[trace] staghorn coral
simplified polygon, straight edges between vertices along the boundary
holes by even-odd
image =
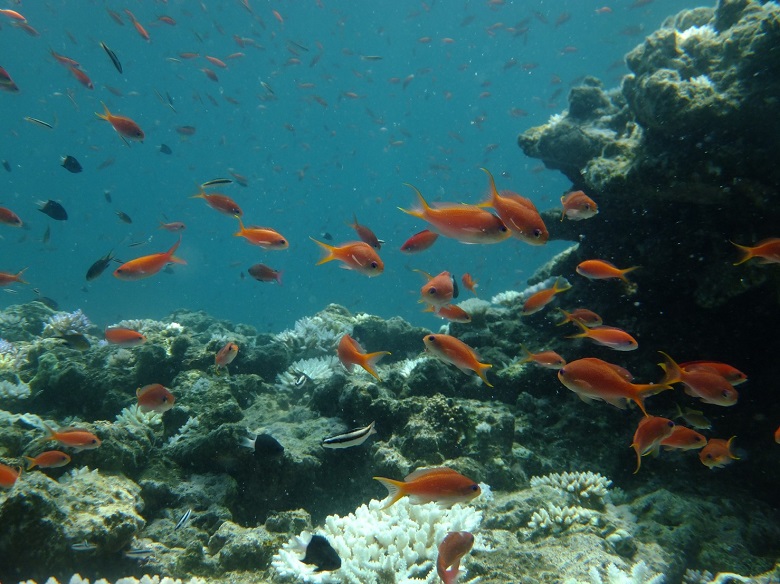
[[[71,334],[76,333],[85,334],[94,326],[81,309],[72,312],[58,312],[51,316],[45,324],[41,333],[41,337],[56,337],[65,334]]]
[[[530,485],[534,487],[542,485],[546,485],[563,490],[575,496],[580,502],[587,503],[592,507],[600,508],[604,506],[608,496],[608,489],[612,481],[597,473],[587,472],[575,472],[553,473],[543,476],[535,476],[530,479]]]
[[[30,397],[31,393],[30,386],[17,378],[16,383],[6,380],[0,380],[0,399],[13,401],[26,399]]]
[[[644,561],[641,560],[632,566],[630,572],[625,572],[613,564],[608,564],[604,570],[603,575],[594,567],[591,568],[589,575],[592,584],[663,584],[665,577],[663,574],[656,574],[650,571]]]
[[[545,508],[539,509],[533,513],[527,527],[527,537],[530,539],[549,532],[559,533],[579,525],[585,526],[590,525],[598,527],[601,523],[600,514],[595,511],[578,506],[567,506],[561,507],[551,504]]]

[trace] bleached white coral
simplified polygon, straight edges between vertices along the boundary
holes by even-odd
[[[399,371],[400,375],[404,378],[408,378],[417,365],[427,360],[424,356],[412,359],[406,359],[399,363]]]
[[[491,307],[491,303],[485,300],[478,298],[469,298],[457,304],[457,306],[472,316],[479,314],[483,314]]]
[[[172,447],[179,443],[182,440],[197,432],[200,425],[199,420],[195,417],[191,416],[183,426],[179,429],[178,433],[171,437],[169,439],[166,445],[168,447]]]
[[[0,383],[0,399],[7,400],[19,400],[28,398],[31,394],[31,390],[28,384],[18,380],[16,384],[6,380],[2,380]]]
[[[275,335],[274,340],[282,343],[299,352],[309,351],[310,356],[332,352],[335,348],[338,341],[343,335],[351,332],[351,326],[321,315],[316,315],[312,317],[305,317],[295,322],[294,329],[289,329]]]
[[[152,411],[142,411],[136,403],[123,409],[116,417],[116,423],[122,425],[141,428],[160,427],[162,424],[163,413]]]
[[[530,478],[530,485],[533,487],[541,485],[546,485],[569,492],[582,502],[603,506],[608,495],[608,488],[613,482],[598,473],[587,472],[575,472],[553,473],[543,476],[535,476]]]
[[[317,534],[324,536],[343,560],[341,568],[334,572],[315,573],[315,567],[300,562],[300,540],[294,537],[285,544],[273,558],[272,565],[278,575],[290,581],[317,583],[375,584],[379,582],[411,583],[416,582],[435,582],[438,576],[433,568],[437,553],[437,547],[448,531],[475,531],[481,523],[482,513],[473,507],[457,504],[448,509],[435,503],[413,504],[405,497],[386,510],[381,501],[373,500],[345,517],[334,515],[326,517],[324,526],[316,530]]]
[[[554,532],[561,532],[566,530],[575,525],[598,525],[599,521],[599,513],[595,511],[578,506],[567,506],[561,507],[550,504],[545,508],[539,509],[533,513],[527,526],[529,537],[534,537],[541,533]]]
[[[703,41],[712,41],[716,39],[719,33],[709,24],[700,27],[696,26],[692,26],[684,31],[676,31],[675,33],[677,38],[678,44],[685,45],[689,40],[693,39],[693,42],[699,43]]]
[[[46,337],[58,336],[69,333],[75,333],[84,334],[93,326],[91,322],[81,309],[70,313],[66,312],[57,312],[50,316],[42,331],[41,336]]]
[[[549,127],[553,127],[557,125],[562,121],[563,121],[568,114],[568,110],[564,110],[562,113],[558,113],[552,114],[548,120],[547,124]]]
[[[116,580],[114,584],[208,584],[208,580],[198,577],[194,577],[188,580],[183,580],[166,577],[143,575],[140,580],[134,577],[126,577]],[[109,580],[102,578],[92,582],[88,579],[83,577],[79,574],[74,574],[67,582],[67,584],[112,584]],[[45,581],[45,584],[60,584],[56,578],[52,577]],[[33,579],[20,582],[20,584],[37,584]]]
[[[708,89],[714,89],[714,85],[710,78],[706,75],[699,75],[688,80],[688,83],[696,87]]]
[[[510,305],[516,302],[520,298],[521,294],[520,292],[512,290],[508,290],[497,294],[491,298],[491,304],[496,305]]]
[[[298,386],[302,375],[305,381],[323,381],[333,376],[334,368],[338,363],[338,359],[334,356],[326,356],[300,360],[295,362],[284,372],[277,375],[277,383],[287,389],[292,389]]]
[[[663,584],[665,578],[663,574],[656,574],[650,571],[645,562],[641,560],[633,565],[630,572],[626,572],[611,563],[607,565],[603,575],[594,567],[590,567],[589,576],[592,584]]]

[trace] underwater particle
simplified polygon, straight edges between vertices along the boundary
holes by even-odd
[[[462,557],[472,549],[474,542],[474,536],[470,532],[464,531],[448,532],[438,547],[438,553],[436,563],[437,574],[442,580],[443,584],[456,584],[459,576],[459,563]]]
[[[51,451],[46,451],[34,457],[24,457],[27,462],[26,470],[28,471],[37,466],[41,469],[50,468],[59,468],[65,466],[71,461],[71,457],[67,454],[60,451],[53,450]]]
[[[163,143],[161,144],[160,144],[158,148],[159,152],[167,155],[171,155],[172,153],[172,149],[167,145]]]
[[[361,428],[356,428],[344,433],[329,437],[322,440],[321,445],[323,448],[336,449],[342,449],[362,445],[372,434],[376,434],[375,423],[373,420],[368,426]]]
[[[22,471],[21,467],[16,468],[0,463],[0,488],[5,489],[11,489],[21,475]]]
[[[61,166],[67,170],[72,173],[80,173],[83,169],[81,165],[75,157],[68,155],[61,158]]]
[[[86,280],[91,281],[100,276],[105,270],[114,258],[113,253],[113,249],[104,256],[93,263],[88,270],[86,274]]]
[[[736,436],[732,436],[728,441],[723,439],[711,438],[699,454],[699,458],[704,465],[711,469],[724,467],[729,464],[734,460],[740,459],[732,453],[731,447],[732,443]]]
[[[64,333],[53,337],[64,342],[67,347],[81,352],[86,351],[91,347],[90,343],[86,336],[80,333]]]
[[[574,221],[584,220],[595,216],[598,212],[598,205],[582,191],[573,191],[561,197],[561,202],[563,207],[561,221],[565,218]]]
[[[254,454],[266,457],[276,457],[284,454],[284,447],[272,436],[267,433],[258,433],[242,439],[241,446],[252,450]]]
[[[469,478],[447,467],[439,467],[427,469],[418,469],[406,476],[403,482],[382,477],[372,477],[383,485],[388,491],[389,502],[382,507],[386,509],[405,496],[409,496],[414,503],[440,502],[444,504],[451,504],[470,501],[481,493],[481,487]]]
[[[429,334],[422,338],[427,351],[443,362],[452,364],[464,372],[471,370],[475,372],[488,387],[492,387],[485,375],[485,371],[493,365],[479,362],[479,358],[475,351],[469,346],[453,336],[444,334]]]
[[[310,541],[307,545],[304,557],[301,561],[306,564],[317,565],[315,572],[330,571],[338,570],[341,566],[341,560],[337,553],[324,536],[318,535],[313,535]]]
[[[281,287],[282,283],[282,271],[275,270],[264,264],[259,263],[252,266],[248,269],[248,273],[255,279],[261,282],[277,282]]]
[[[391,355],[386,351],[382,351],[370,353],[366,353],[362,346],[349,335],[345,333],[339,342],[337,350],[337,356],[346,369],[351,372],[354,365],[358,365],[374,377],[381,382],[381,380],[374,366],[376,362],[386,355]]]
[[[156,383],[147,385],[136,390],[138,408],[143,412],[152,411],[160,413],[164,413],[174,407],[175,401],[175,397],[167,388],[160,384]]]
[[[64,207],[59,203],[53,200],[49,200],[45,202],[39,202],[40,206],[38,210],[55,220],[60,221],[68,220],[68,215]]]

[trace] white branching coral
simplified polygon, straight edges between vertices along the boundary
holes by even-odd
[[[330,353],[334,350],[338,341],[343,335],[351,332],[352,326],[319,314],[312,317],[305,317],[295,322],[294,329],[289,329],[275,335],[274,340],[283,343],[301,354],[303,352],[311,356],[315,356]]]
[[[19,380],[15,383],[5,380],[0,380],[0,399],[7,400],[18,400],[27,399],[31,394],[31,390],[28,384]]]
[[[631,572],[625,572],[613,564],[608,564],[605,569],[603,575],[594,567],[590,568],[589,576],[592,584],[663,584],[665,578],[663,574],[656,574],[651,571],[644,561],[639,561],[631,567]]]
[[[608,495],[608,489],[612,481],[597,473],[587,472],[574,472],[554,473],[539,477],[535,476],[530,479],[530,485],[533,487],[545,485],[560,489],[572,494],[581,502],[588,503],[590,507],[603,507]]]
[[[307,381],[311,381],[315,382],[327,380],[333,375],[334,369],[338,363],[338,359],[334,356],[326,356],[300,360],[295,362],[285,371],[277,375],[277,383],[285,389],[292,389],[299,386]],[[304,381],[300,381],[303,375]]]
[[[183,426],[179,429],[178,433],[171,437],[169,439],[166,445],[168,447],[174,447],[181,441],[185,440],[191,436],[197,433],[200,423],[197,417],[193,417],[191,416]]]
[[[478,298],[469,298],[457,304],[457,306],[472,316],[485,313],[491,307],[491,303],[485,300]]]
[[[404,360],[398,364],[399,369],[398,370],[400,374],[403,378],[408,378],[416,367],[422,362],[427,361],[428,357],[418,357],[420,358],[408,359]]]
[[[434,563],[437,556],[437,547],[448,531],[476,531],[481,523],[482,513],[473,507],[457,504],[448,509],[434,503],[414,504],[405,497],[386,510],[381,501],[373,500],[345,517],[334,515],[326,517],[324,526],[316,530],[317,534],[324,536],[342,559],[341,569],[331,572],[315,572],[316,567],[301,563],[300,545],[307,539],[291,538],[272,559],[272,566],[279,576],[288,581],[315,583],[376,584],[380,582],[408,583],[437,581]]]
[[[197,577],[194,577],[188,580],[183,580],[167,577],[143,575],[140,579],[130,576],[116,580],[113,584],[209,584],[209,580]],[[91,582],[88,578],[84,578],[79,574],[75,574],[69,579],[63,582],[63,584],[110,584],[112,583],[104,578],[98,579]],[[45,581],[45,584],[60,584],[56,578],[52,577]],[[38,584],[33,580],[20,581],[20,584]]]
[[[143,428],[157,428],[162,426],[163,413],[152,411],[142,411],[136,403],[123,409],[116,417],[116,424],[132,427]]]
[[[515,303],[520,298],[521,294],[520,292],[513,290],[509,290],[497,294],[492,297],[490,302],[494,305],[502,305],[506,306]]]
[[[691,39],[697,43],[704,41],[712,41],[716,39],[719,33],[709,24],[705,24],[703,27],[693,26],[683,31],[675,31],[677,41],[680,46],[684,46]]]
[[[568,530],[572,527],[579,525],[583,526],[588,525],[598,526],[600,523],[600,514],[595,511],[578,506],[567,506],[561,507],[550,504],[545,508],[537,510],[532,514],[531,519],[527,525],[529,537],[537,536],[543,533],[554,532],[556,533]]]
[[[93,325],[86,315],[79,309],[71,313],[65,312],[58,312],[50,316],[42,331],[41,336],[46,337],[50,337],[76,333],[81,334],[88,332]]]

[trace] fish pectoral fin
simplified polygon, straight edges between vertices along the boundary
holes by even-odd
[[[627,405],[627,398],[604,398],[604,402],[605,401],[616,407],[620,409],[626,409]]]
[[[585,403],[591,405],[596,401],[598,401],[596,399],[589,396],[578,393],[578,397]]]

